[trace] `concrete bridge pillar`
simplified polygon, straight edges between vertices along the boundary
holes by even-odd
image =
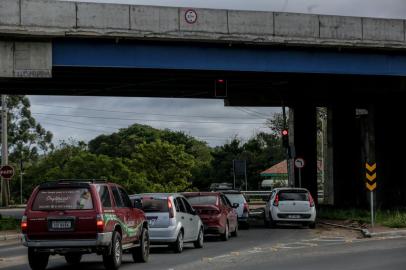
[[[297,104],[292,107],[294,119],[294,141],[296,156],[304,159],[306,164],[305,165],[301,172],[301,183],[303,188],[307,188],[311,193],[316,203],[317,201],[317,138],[316,134],[317,130],[316,119],[316,107],[312,105]],[[295,169],[295,186],[299,187],[299,180],[298,169]]]
[[[355,106],[334,106],[329,110],[332,115],[332,121],[331,126],[333,149],[333,176],[334,198],[334,205],[340,207],[358,207],[365,204],[365,192],[363,176],[361,174],[364,165],[361,159],[361,139],[360,132],[361,126],[357,123]]]
[[[385,104],[381,102],[375,109],[375,130],[377,173],[377,178],[376,201],[377,205],[383,208],[392,209],[399,207],[405,208],[406,202],[406,140],[405,140],[402,126],[405,121],[406,114],[404,110],[404,105],[399,102],[392,101]],[[404,97],[397,99],[404,100]]]

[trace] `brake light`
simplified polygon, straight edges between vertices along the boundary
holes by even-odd
[[[97,231],[99,232],[103,232],[104,230],[104,220],[102,215],[97,215],[96,223]]]
[[[243,213],[248,213],[249,211],[248,203],[245,202],[244,205]]]
[[[27,217],[25,216],[23,216],[21,222],[21,229],[22,233],[26,233],[28,228],[28,226]]]
[[[310,207],[314,207],[315,205],[314,201],[311,194],[309,192],[309,199]]]
[[[279,196],[278,193],[275,197],[273,204],[274,206],[278,206],[279,204]]]
[[[167,200],[168,204],[169,218],[174,218],[174,214],[172,202],[171,201],[169,197]]]

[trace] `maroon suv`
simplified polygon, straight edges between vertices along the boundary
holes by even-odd
[[[204,230],[205,234],[213,234],[220,235],[225,242],[229,239],[230,234],[233,236],[237,236],[238,232],[238,226],[237,213],[235,209],[240,205],[238,203],[232,204],[225,195],[219,192],[187,192],[183,194],[188,200],[200,217],[204,225]]]
[[[40,185],[34,190],[28,202],[21,224],[24,245],[28,248],[28,258],[30,267],[34,270],[46,269],[48,262],[49,256],[57,254],[64,256],[68,264],[75,264],[79,263],[83,254],[94,253],[102,255],[104,264],[107,269],[118,269],[121,264],[123,250],[130,251],[135,261],[147,262],[149,254],[149,243],[148,224],[143,211],[134,208],[125,190],[119,185],[96,180],[61,180],[53,182],[47,182]]]

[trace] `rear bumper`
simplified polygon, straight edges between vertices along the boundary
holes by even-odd
[[[294,213],[286,212],[282,212],[278,211],[277,213],[272,213],[272,217],[274,221],[279,222],[293,222],[291,223],[298,222],[315,222],[316,218],[316,212],[314,211],[306,212]]]
[[[179,231],[177,227],[175,226],[171,226],[167,228],[151,228],[150,226],[149,230],[150,242],[154,244],[165,243],[169,243],[176,242]]]
[[[108,232],[104,233],[98,233],[96,239],[70,239],[48,240],[32,240],[28,239],[27,235],[23,235],[22,240],[24,246],[32,248],[47,249],[67,249],[71,248],[73,249],[84,248],[88,248],[107,247],[111,245],[112,237],[112,232]]]

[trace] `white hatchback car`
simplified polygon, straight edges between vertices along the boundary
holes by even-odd
[[[314,201],[309,191],[303,188],[275,188],[271,193],[266,203],[264,218],[265,226],[272,227],[279,223],[297,223],[308,226],[311,228],[315,228],[316,210]]]
[[[149,231],[150,241],[152,245],[169,245],[176,253],[180,253],[183,251],[184,243],[191,242],[194,244],[195,248],[203,248],[204,227],[202,221],[188,201],[183,195],[175,193],[145,193],[141,194],[131,195],[130,198],[136,207],[144,211],[149,224]]]

